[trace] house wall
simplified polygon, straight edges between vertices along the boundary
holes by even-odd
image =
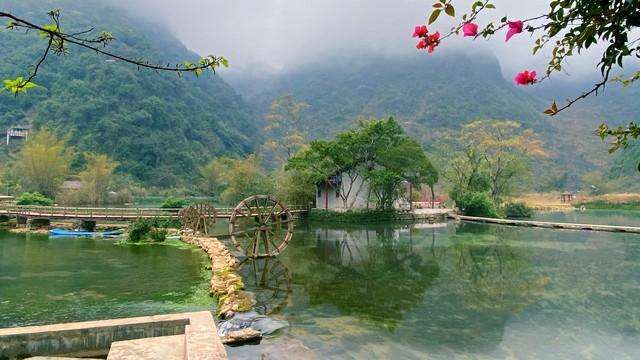
[[[342,197],[338,196],[336,187],[325,186],[324,184],[319,184],[316,189],[316,208],[334,211],[345,211],[350,208],[345,208]],[[357,176],[353,183],[353,185],[348,198],[348,204],[354,203],[353,204],[350,209],[365,209],[367,206],[368,186],[362,177]],[[349,188],[349,177],[345,175],[342,176],[343,181],[340,190],[342,193],[346,193]]]

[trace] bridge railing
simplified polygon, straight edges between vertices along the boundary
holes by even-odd
[[[20,215],[39,216],[86,217],[174,217],[178,216],[179,209],[142,208],[112,208],[90,207],[71,207],[49,206],[27,205],[0,205],[0,210],[6,213]]]
[[[7,214],[30,216],[55,217],[59,216],[71,218],[76,217],[105,217],[122,218],[145,217],[165,217],[176,218],[181,209],[145,208],[114,208],[92,207],[75,207],[53,206],[1,204],[0,204],[0,212]],[[218,217],[225,217],[229,216],[235,208],[216,208]],[[293,205],[288,207],[291,212],[299,212],[308,210],[308,207],[303,205]]]

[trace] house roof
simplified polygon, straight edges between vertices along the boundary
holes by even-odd
[[[83,186],[81,181],[73,180],[69,181],[65,181],[61,184],[60,188],[66,190],[80,190],[82,187]]]

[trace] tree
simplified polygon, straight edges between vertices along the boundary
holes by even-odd
[[[508,194],[514,185],[514,179],[527,171],[526,159],[548,156],[533,130],[529,129],[521,130],[521,125],[512,121],[488,120],[486,121],[476,121],[464,126],[462,130],[460,139],[467,146],[471,148],[478,157],[475,161],[481,160],[484,164],[490,187],[490,197],[497,202],[503,195]]]
[[[47,42],[39,59],[27,76],[19,76],[14,79],[4,80],[4,89],[18,95],[38,86],[34,81],[40,68],[51,53],[59,56],[68,54],[70,46],[91,50],[115,61],[119,61],[134,65],[138,68],[145,68],[157,71],[166,71],[179,73],[192,73],[199,77],[206,70],[210,69],[215,72],[218,67],[223,66],[228,67],[228,59],[211,55],[204,57],[196,64],[186,61],[181,64],[171,65],[154,64],[147,60],[130,58],[113,53],[105,49],[115,38],[113,33],[103,31],[96,35],[93,28],[71,33],[64,32],[61,27],[61,9],[54,9],[47,14],[51,22],[42,26],[8,12],[0,11],[0,18],[9,19],[5,27],[10,30],[31,30],[39,33],[41,38]]]
[[[209,163],[199,168],[199,172],[201,179],[200,186],[201,190],[208,194],[217,196],[223,191],[226,184],[225,174],[232,165],[234,160],[227,157],[220,157],[211,160]]]
[[[566,61],[573,56],[583,54],[588,49],[602,45],[600,60],[597,66],[600,73],[600,80],[590,89],[558,106],[555,101],[544,113],[553,116],[566,109],[578,101],[602,91],[611,80],[620,82],[626,86],[634,84],[640,77],[640,71],[636,71],[628,78],[612,77],[612,70],[622,70],[626,60],[640,58],[640,43],[638,38],[632,37],[640,25],[640,0],[618,0],[604,1],[582,0],[552,0],[546,13],[533,15],[525,19],[513,19],[507,16],[488,22],[479,27],[479,15],[495,9],[495,5],[489,0],[479,0],[472,3],[470,12],[461,15],[460,21],[441,37],[439,32],[429,34],[426,25],[417,26],[414,32],[414,37],[420,37],[419,49],[429,48],[430,53],[447,38],[460,33],[473,38],[490,38],[503,29],[507,29],[506,40],[524,31],[529,32],[534,40],[532,52],[534,56],[542,50],[550,48],[549,61],[545,68],[543,77],[539,80],[535,71],[524,71],[516,75],[515,80],[518,85],[528,85],[540,83],[549,78],[556,72],[561,72]],[[629,138],[637,139],[640,134],[640,128],[637,123],[632,122],[627,126],[622,126],[612,129],[604,123],[596,130],[603,139],[612,135],[615,139],[609,151],[613,152],[622,147],[627,147]],[[443,12],[451,17],[456,18],[456,10],[451,0],[438,0],[434,5],[428,21],[429,26],[436,21]]]
[[[221,201],[227,204],[235,204],[247,197],[258,194],[268,194],[273,192],[273,182],[260,166],[259,158],[255,155],[250,155],[243,159],[221,158],[215,159],[203,168],[203,175],[208,175],[207,184],[215,189]]]
[[[419,144],[414,140],[407,137],[402,128],[393,118],[379,120],[361,121],[357,127],[338,134],[333,141],[312,141],[308,149],[289,159],[286,169],[305,172],[314,183],[326,182],[334,176],[340,176],[338,196],[342,199],[344,209],[352,209],[356,198],[365,187],[361,186],[363,181],[367,183],[370,192],[375,198],[377,207],[381,209],[391,209],[395,201],[403,195],[403,183],[410,182],[417,185],[437,181],[437,173]]]
[[[273,169],[278,168],[294,155],[304,148],[306,134],[300,130],[302,112],[310,106],[306,103],[298,101],[291,95],[283,95],[271,103],[268,113],[265,117],[267,124],[264,130],[269,136],[262,149],[262,158],[269,168]]]
[[[64,179],[70,172],[70,165],[72,160],[75,155],[73,149],[67,146],[67,138],[58,136],[50,129],[44,128],[32,135],[25,143],[23,147],[17,156],[15,164],[16,173],[20,179],[23,190],[30,191],[37,191],[49,197],[53,197],[57,191],[59,186]]]
[[[112,183],[115,169],[120,165],[117,162],[109,159],[106,155],[102,154],[86,153],[84,156],[87,168],[78,174],[78,176],[82,184],[82,190],[89,204],[94,205],[104,204],[107,200],[108,196],[108,190]]]
[[[442,152],[450,154],[452,158],[447,165],[444,175],[451,185],[450,196],[460,208],[469,209],[469,213],[479,214],[483,213],[488,216],[494,216],[495,212],[490,203],[499,204],[503,197],[511,193],[517,185],[524,181],[528,172],[528,161],[535,158],[547,156],[542,143],[531,129],[522,130],[519,124],[512,121],[500,120],[482,120],[473,122],[462,127],[460,131],[439,143],[437,147],[442,148]]]

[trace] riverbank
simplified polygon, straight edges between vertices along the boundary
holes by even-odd
[[[342,212],[330,211],[319,209],[310,209],[308,216],[308,220],[312,222],[335,223],[352,223],[364,224],[386,222],[415,222],[419,221],[436,222],[442,222],[446,220],[446,214],[453,211],[450,209],[415,209],[411,211],[383,210],[351,210]]]
[[[588,195],[576,194],[571,202],[561,202],[560,193],[553,192],[551,193],[537,193],[525,194],[510,198],[508,202],[521,202],[529,207],[539,211],[571,211],[582,208],[588,209],[609,210],[640,210],[640,194],[636,193],[623,193],[599,195]]]
[[[530,227],[534,227],[554,229],[583,230],[607,232],[630,233],[640,234],[640,227],[610,225],[588,224],[554,222],[519,220],[480,217],[457,215],[450,215],[450,217],[456,220],[504,225],[513,226]]]

